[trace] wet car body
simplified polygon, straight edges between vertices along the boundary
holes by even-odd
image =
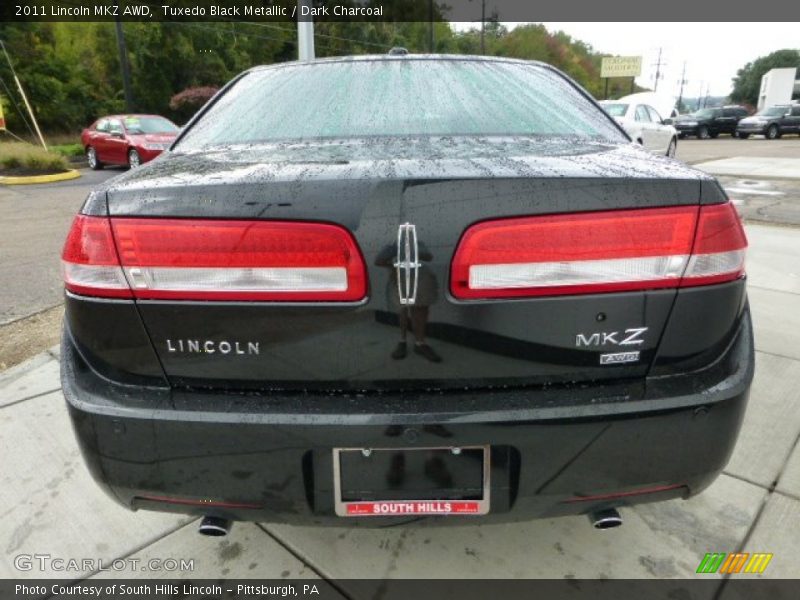
[[[67,289],[61,378],[79,443],[94,478],[123,506],[252,520],[344,525],[372,525],[396,521],[401,515],[348,516],[341,508],[371,501],[425,500],[431,517],[447,502],[481,501],[479,515],[441,517],[440,522],[520,520],[693,495],[711,483],[728,461],[743,416],[753,372],[752,332],[743,277],[709,286],[464,300],[453,286],[454,256],[466,230],[488,220],[660,209],[699,211],[728,202],[717,182],[702,173],[634,147],[609,119],[610,140],[549,136],[414,135],[236,145],[181,151],[180,141],[168,157],[111,181],[88,197],[81,215],[117,223],[165,222],[302,223],[333,225],[351,234],[363,261],[366,284],[363,298],[349,301],[275,302],[184,299],[101,298]],[[403,268],[416,263],[419,304],[403,305]],[[602,364],[600,356],[635,348],[636,361]],[[411,224],[421,249],[414,262],[402,253]],[[371,59],[375,60],[448,62],[444,58]]]

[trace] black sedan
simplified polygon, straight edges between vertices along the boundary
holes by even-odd
[[[735,135],[738,122],[748,115],[747,109],[741,106],[726,106],[719,108],[704,108],[690,114],[678,117],[673,123],[680,137],[695,136],[700,139],[716,138],[722,133]]]
[[[521,520],[555,515],[590,514],[598,528],[618,525],[618,506],[692,496],[710,484],[724,467],[734,447],[753,376],[753,339],[744,278],[745,236],[734,209],[715,179],[667,158],[653,156],[635,145],[578,84],[547,64],[490,58],[407,55],[335,59],[253,68],[232,81],[191,121],[160,160],[124,174],[91,193],[72,226],[63,253],[66,300],[62,371],[63,388],[83,455],[93,475],[115,500],[129,508],[205,515],[202,532],[223,534],[233,520],[372,525],[429,517],[443,523]]]

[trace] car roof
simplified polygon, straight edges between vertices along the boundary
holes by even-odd
[[[139,117],[152,117],[167,118],[160,115],[155,114],[135,113],[124,113],[126,114],[121,114],[107,115],[97,120],[104,119],[116,118],[121,119]]]
[[[417,61],[464,62],[496,63],[517,64],[540,67],[555,71],[552,65],[540,61],[492,56],[444,54],[412,54],[396,55],[382,54],[380,55],[353,55],[321,58],[310,61],[290,61],[252,67],[249,71],[257,71],[294,66],[311,66],[325,64],[352,62],[382,62]]]

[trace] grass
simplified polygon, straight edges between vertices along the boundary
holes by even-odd
[[[84,152],[83,145],[80,143],[65,143],[67,144],[51,145],[48,146],[51,151],[68,158],[79,156],[83,156]]]
[[[81,132],[79,131],[76,133],[55,133],[49,132],[44,134],[45,140],[48,146],[48,147],[55,146],[76,144],[80,144]],[[38,143],[38,138],[36,140]]]
[[[2,142],[0,146],[0,172],[4,175],[17,174],[21,175],[63,172],[69,168],[67,161],[60,153],[49,152],[38,146],[21,142]]]

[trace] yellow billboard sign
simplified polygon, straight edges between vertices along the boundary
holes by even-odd
[[[642,56],[617,56],[615,57],[606,57],[602,58],[601,67],[601,78],[622,77],[636,77],[641,75],[642,63]]]

